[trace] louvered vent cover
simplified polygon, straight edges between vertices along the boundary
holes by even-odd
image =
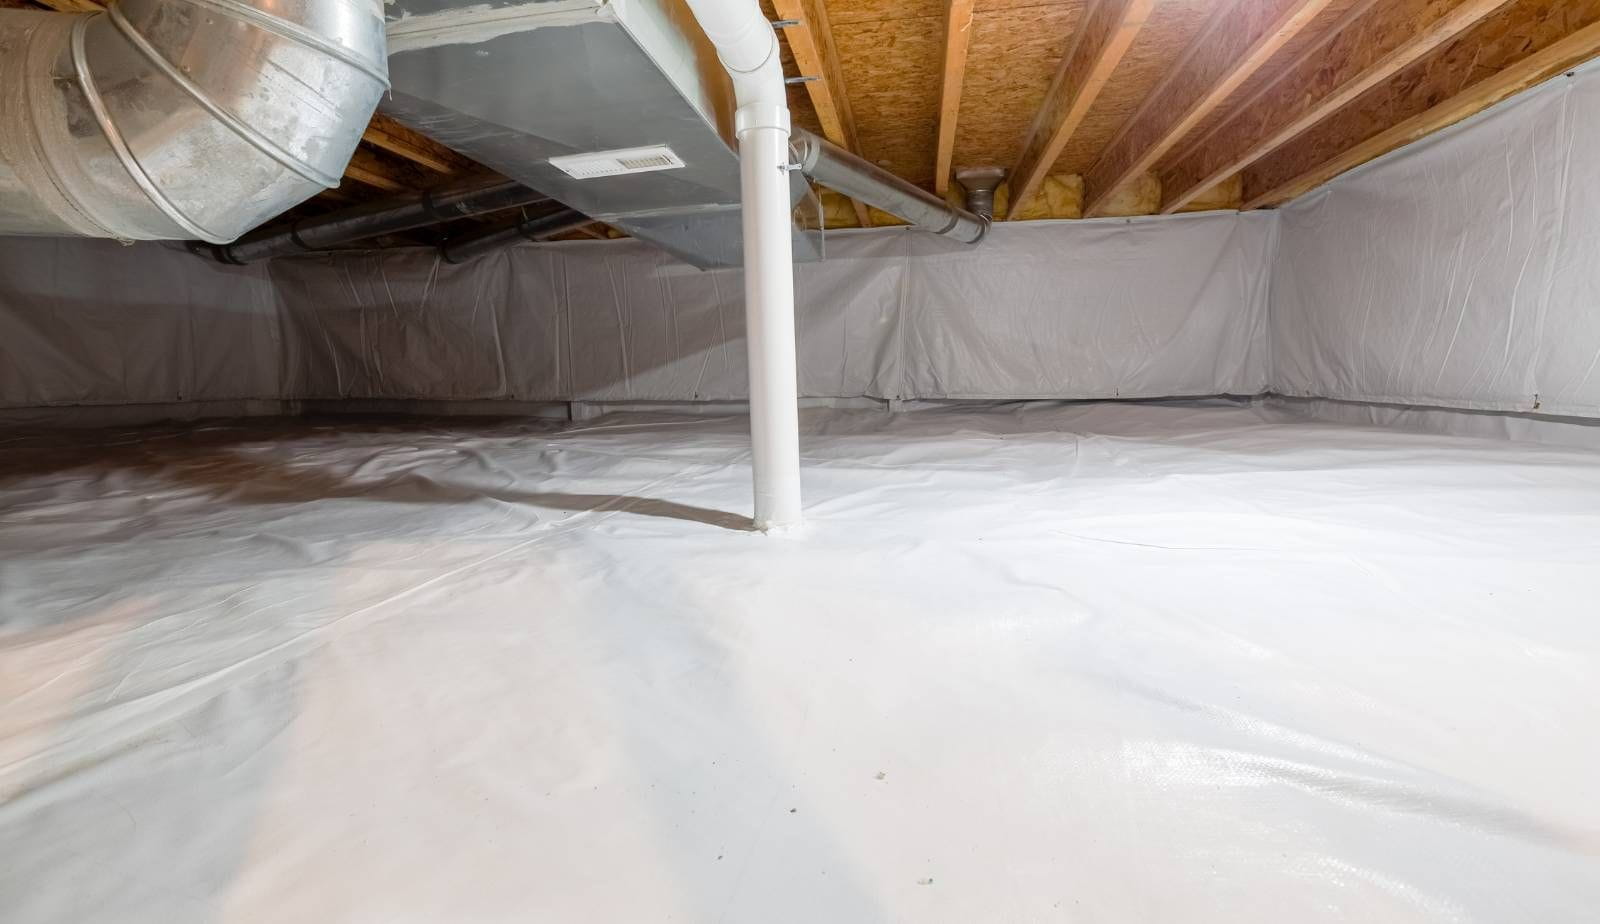
[[[553,157],[549,159],[550,164],[578,180],[680,168],[686,165],[669,147],[662,145]]]

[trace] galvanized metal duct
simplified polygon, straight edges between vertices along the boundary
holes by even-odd
[[[956,171],[955,178],[965,191],[967,209],[988,221],[993,219],[994,203],[996,192],[1005,175],[1004,168],[992,167],[967,168]]]
[[[125,239],[196,239],[222,244],[323,189],[335,186],[388,82],[383,18],[376,0],[122,0],[103,12],[79,14],[0,10],[0,234],[76,235]]]
[[[809,132],[795,129],[791,141],[801,169],[806,176],[835,191],[905,220],[917,229],[946,236],[965,243],[975,243],[981,239],[989,226],[988,220],[969,211],[951,205],[942,199]]]
[[[500,178],[481,179],[423,192],[406,194],[299,220],[290,225],[248,234],[234,243],[207,248],[219,261],[242,264],[291,253],[323,251],[350,242],[547,201],[542,193],[516,182]]]

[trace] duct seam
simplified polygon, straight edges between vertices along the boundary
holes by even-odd
[[[222,244],[323,189],[335,187],[388,80],[381,13],[376,0],[121,0],[104,11],[77,13],[0,10],[0,46],[10,58],[0,70],[17,91],[0,94],[0,150],[0,175],[14,178],[0,185],[0,233],[92,235],[125,240],[192,238]]]
[[[314,49],[362,72],[387,89],[390,85],[386,71],[375,68],[363,61],[343,46],[326,40],[312,32],[280,18],[260,11],[233,0],[181,0],[191,5],[208,8],[230,18],[251,24],[289,40]]]
[[[218,240],[216,235],[194,222],[163,194],[133,154],[106,107],[88,65],[85,44],[85,33],[95,14],[79,19],[74,25],[71,36],[70,52],[71,60],[80,88],[104,136],[130,177],[154,204],[170,219],[189,234],[213,242]],[[107,13],[123,32],[124,23],[113,7]]]
[[[98,217],[92,214],[72,196],[66,183],[57,171],[44,143],[44,127],[40,120],[40,109],[33,94],[24,89],[18,98],[32,129],[29,133],[28,144],[34,155],[38,169],[44,173],[62,203],[72,210],[75,215],[108,237],[117,237]],[[34,59],[42,57],[37,50],[39,46],[30,40],[25,53],[30,65],[34,65]],[[47,62],[40,61],[34,69],[35,73],[46,73]]]
[[[198,104],[242,139],[277,162],[308,180],[330,189],[339,186],[339,178],[322,173],[281,148],[219,106],[148,42],[143,35],[128,22],[115,4],[107,8],[107,14],[120,33],[154,66],[178,86]]]

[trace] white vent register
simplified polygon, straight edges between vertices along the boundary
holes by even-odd
[[[549,163],[576,179],[587,179],[681,168],[686,164],[666,145],[649,146],[580,154],[551,157]]]

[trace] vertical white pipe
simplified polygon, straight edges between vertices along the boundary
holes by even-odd
[[[745,298],[754,484],[754,521],[760,530],[799,523],[801,515],[792,249],[789,223],[788,130],[773,125],[743,129],[738,137],[740,145]]]
[[[741,165],[741,192],[754,492],[754,524],[763,530],[797,524],[801,518],[798,442],[797,381],[787,162],[790,121],[776,37],[757,0],[687,0],[696,19],[716,49],[733,83]]]

